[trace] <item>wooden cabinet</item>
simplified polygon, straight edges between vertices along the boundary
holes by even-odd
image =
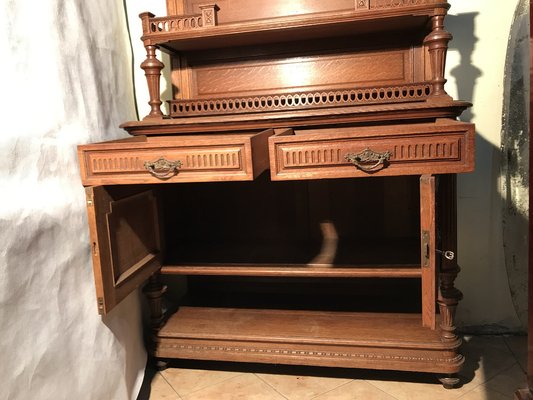
[[[463,362],[453,320],[461,294],[453,285],[457,274],[455,174],[474,170],[474,126],[455,119],[470,104],[454,100],[444,92],[444,61],[450,34],[443,28],[448,2],[440,0],[412,0],[258,1],[222,0],[209,6],[195,0],[167,0],[168,17],[141,14],[147,58],[141,65],[148,79],[151,112],[142,120],[122,124],[133,138],[79,147],[80,170],[86,191],[99,313],[106,314],[133,289],[143,285],[151,310],[153,352],[157,357],[295,364],[436,372],[446,387],[452,387]],[[161,275],[188,276],[188,291],[175,313],[163,314]],[[161,112],[159,81],[163,64],[155,57],[157,48],[170,54],[172,89],[168,117]]]

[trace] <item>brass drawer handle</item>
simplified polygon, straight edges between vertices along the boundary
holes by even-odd
[[[391,154],[389,151],[383,153],[379,153],[372,150],[368,148],[359,153],[349,153],[344,156],[345,160],[352,163],[358,168],[366,172],[373,172],[381,169],[385,167],[390,158]]]
[[[144,167],[154,176],[160,179],[164,179],[176,174],[179,168],[181,168],[182,164],[181,160],[174,161],[170,161],[164,158],[165,157],[160,157],[157,161],[153,162],[145,162]]]

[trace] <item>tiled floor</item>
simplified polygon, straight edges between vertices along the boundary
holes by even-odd
[[[296,367],[241,364],[194,362],[180,362],[161,372],[153,374],[150,393],[144,393],[140,398],[155,400],[287,400],[418,400],[446,400],[451,399],[474,400],[497,400],[512,399],[515,389],[525,387],[526,355],[527,345],[525,336],[474,336],[465,338],[462,351],[467,360],[461,374],[462,386],[452,390],[445,390],[431,374],[406,373],[326,368]]]

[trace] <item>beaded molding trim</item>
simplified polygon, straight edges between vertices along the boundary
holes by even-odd
[[[170,100],[170,117],[229,114],[236,114],[258,112],[321,108],[404,102],[425,100],[432,93],[432,85],[427,83],[408,85],[328,91],[305,92],[282,95],[257,96],[196,100]]]
[[[323,357],[369,359],[391,360],[404,361],[430,361],[442,363],[456,363],[462,360],[463,356],[459,354],[451,358],[443,358],[421,357],[369,353],[364,353],[342,352],[298,350],[292,349],[270,349],[235,346],[223,346],[201,345],[171,344],[165,344],[159,343],[157,346],[158,349],[173,349],[177,351],[195,352],[218,351],[233,353],[245,353],[267,355],[292,356],[302,356]]]

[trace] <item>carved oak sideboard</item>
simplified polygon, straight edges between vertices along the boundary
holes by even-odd
[[[454,386],[463,361],[454,325],[455,309],[462,295],[453,285],[459,269],[456,260],[456,174],[474,170],[474,126],[456,119],[470,104],[452,99],[445,91],[444,64],[450,35],[443,26],[449,4],[442,0],[256,0],[220,0],[210,5],[198,0],[167,0],[168,17],[141,13],[146,59],[141,65],[148,81],[150,112],[142,121],[126,122],[121,126],[133,136],[127,139],[79,146],[80,171],[87,194],[87,206],[99,313],[105,314],[141,284],[151,307],[152,353],[161,360],[177,358],[437,372],[446,388]],[[172,313],[162,302],[165,275],[187,276],[187,292]],[[168,116],[161,111],[160,76],[165,66],[157,57],[156,49],[169,53],[172,90]]]

